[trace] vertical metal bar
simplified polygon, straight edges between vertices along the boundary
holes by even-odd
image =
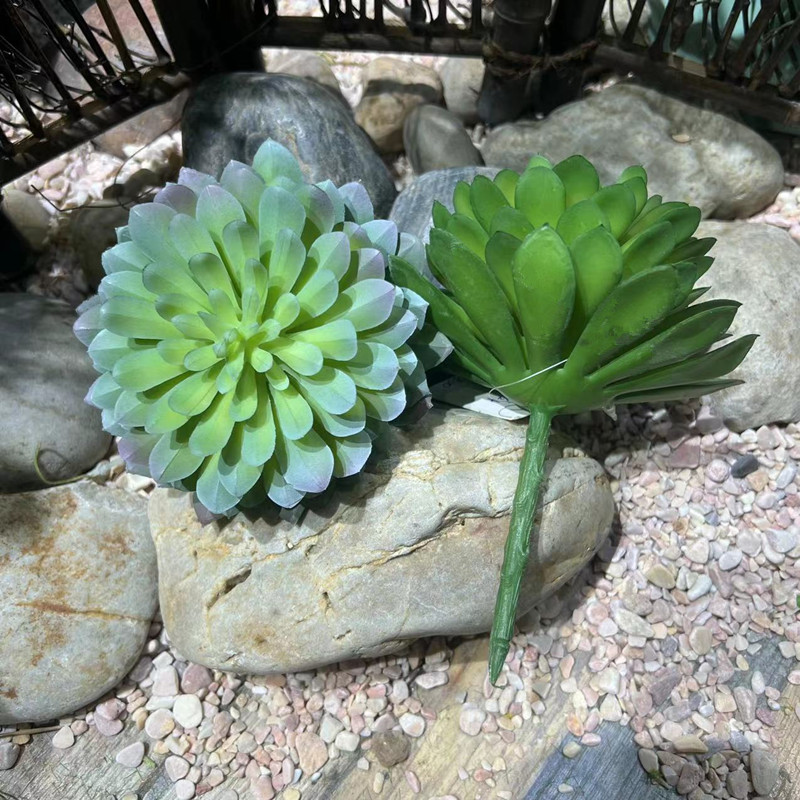
[[[482,18],[482,4],[481,0],[472,0],[471,7],[471,19],[470,30],[473,35],[476,35],[480,33],[483,27]]]
[[[800,33],[800,17],[797,17],[791,26],[784,34],[779,46],[775,47],[771,56],[762,66],[760,70],[753,76],[748,86],[749,89],[753,90],[768,80],[787,51],[792,47]]]
[[[78,104],[73,98],[59,76],[51,65],[49,60],[40,47],[38,43],[30,33],[20,16],[17,7],[12,3],[8,3],[6,9],[11,22],[16,28],[24,43],[36,60],[37,64],[47,76],[66,104],[70,112],[74,114],[79,113],[80,109]]]
[[[29,0],[38,13],[40,18],[58,45],[61,51],[71,64],[87,83],[94,94],[104,98],[109,96],[102,84],[92,72],[82,54],[72,44],[45,8],[40,0]]]
[[[97,0],[97,5],[105,23],[112,41],[120,56],[124,69],[132,73],[136,71],[136,66],[130,53],[121,31],[107,0]]]
[[[627,44],[631,44],[633,41],[639,26],[641,17],[643,13],[644,9],[647,4],[647,0],[637,0],[636,4],[632,12],[627,26],[623,34],[622,41]]]
[[[157,60],[159,64],[165,64],[170,62],[170,55],[169,55],[155,31],[151,22],[147,14],[142,7],[139,0],[128,0],[130,5],[134,12],[154,51]]]
[[[710,61],[708,66],[710,74],[718,74],[724,70],[728,46],[732,37],[739,15],[750,0],[735,0],[735,3],[731,11],[720,39],[714,56]]]
[[[197,72],[210,69],[219,63],[219,51],[214,37],[211,16],[206,3],[201,0],[153,0],[154,5],[177,66],[187,72]]]
[[[748,59],[758,44],[759,38],[771,20],[781,0],[762,0],[761,10],[754,20],[741,45],[736,52],[732,61],[730,71],[734,77],[739,77],[744,73]]]
[[[44,131],[42,126],[27,98],[23,89],[19,84],[7,60],[4,52],[0,48],[0,72],[17,100],[21,112],[25,118],[27,124],[34,136],[40,138],[44,138]]]
[[[117,77],[117,72],[111,64],[89,25],[84,18],[81,12],[72,0],[58,0],[62,6],[71,16],[85,38],[87,43],[96,56],[99,64],[109,77]]]
[[[374,18],[375,26],[379,29],[383,28],[384,24],[383,4],[383,0],[375,0],[374,7]]]
[[[667,32],[672,20],[678,0],[669,0],[668,4],[661,19],[659,27],[655,38],[649,49],[650,57],[654,59],[660,59],[664,58],[664,42]]]

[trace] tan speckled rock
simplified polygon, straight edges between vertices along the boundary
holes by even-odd
[[[441,104],[443,99],[442,83],[436,71],[426,66],[410,61],[382,56],[371,61],[364,67],[362,80],[364,87],[363,95],[355,111],[355,120],[372,139],[381,153],[397,153],[403,150],[403,127],[406,117],[413,108],[424,103]]]
[[[331,494],[316,501],[298,525],[257,514],[239,515],[225,524],[199,525],[189,495],[162,489],[152,494],[148,513],[158,555],[161,609],[172,643],[187,659],[210,667],[252,673],[306,670],[334,661],[392,653],[419,636],[478,633],[490,627],[508,521],[526,427],[461,410],[436,410],[409,431],[391,428],[361,475],[340,483]],[[521,595],[520,614],[576,574],[608,536],[614,508],[608,481],[600,465],[588,458],[556,459],[554,450],[547,466],[542,517]]]
[[[145,513],[146,500],[140,496],[86,482],[29,493],[0,495],[0,719],[0,724],[43,722],[67,715],[103,695],[124,677],[139,658],[156,606],[156,560]]]

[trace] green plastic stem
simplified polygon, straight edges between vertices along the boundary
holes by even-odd
[[[489,671],[492,684],[496,683],[508,652],[513,631],[522,580],[528,563],[533,523],[540,487],[544,473],[544,463],[548,445],[553,409],[532,406],[527,430],[525,447],[520,465],[518,482],[513,503],[508,534],[505,545],[504,558],[495,608],[489,648]]]

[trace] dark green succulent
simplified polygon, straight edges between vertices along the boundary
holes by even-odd
[[[663,202],[660,196],[647,197],[647,175],[642,167],[627,168],[616,183],[602,188],[595,168],[583,156],[573,156],[553,166],[544,158],[534,157],[522,175],[504,169],[492,180],[479,175],[471,184],[460,182],[454,191],[452,213],[439,203],[434,206],[427,261],[439,287],[403,258],[391,258],[391,272],[395,282],[416,292],[428,302],[433,322],[455,345],[447,364],[452,370],[500,393],[532,412],[512,516],[492,636],[490,671],[494,682],[508,650],[521,579],[529,553],[529,539],[551,419],[555,414],[580,412],[613,404],[670,400],[702,395],[738,383],[723,377],[742,361],[756,337],[746,336],[712,350],[726,336],[739,304],[728,299],[694,304],[706,289],[693,287],[713,262],[707,254],[715,240],[693,238],[700,220],[699,210],[681,202]]]
[[[333,478],[358,473],[370,453],[375,425],[394,419],[428,392],[421,357],[431,365],[450,351],[446,339],[424,323],[427,303],[412,291],[400,289],[385,279],[387,256],[398,254],[421,265],[425,254],[417,239],[398,232],[393,222],[375,219],[365,188],[356,182],[337,189],[331,182],[308,185],[290,151],[269,140],[257,152],[252,167],[231,161],[218,181],[187,168],[151,202],[132,208],[128,225],[118,230],[119,243],[103,255],[104,276],[96,296],[83,305],[75,329],[101,374],[86,399],[102,410],[105,429],[121,438],[120,451],[132,471],[152,476],[159,484],[195,491],[201,504],[216,514],[269,499],[286,508],[296,505],[306,493],[322,492]]]

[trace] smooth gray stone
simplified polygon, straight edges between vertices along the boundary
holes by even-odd
[[[456,167],[428,172],[418,177],[399,194],[391,210],[389,218],[397,224],[399,230],[413,234],[425,242],[429,241],[429,231],[433,224],[432,211],[434,201],[438,199],[448,210],[453,211],[453,192],[457,183],[461,181],[472,182],[477,175],[484,175],[492,179],[499,171],[497,167]]]
[[[458,117],[466,124],[474,124],[478,122],[478,99],[484,75],[485,67],[482,59],[476,58],[450,57],[445,60],[439,72],[443,87],[444,98],[447,109]]]
[[[189,660],[209,667],[256,674],[305,670],[346,659],[387,655],[422,636],[475,634],[490,628],[526,426],[458,409],[433,409],[412,429],[389,428],[363,472],[314,502],[299,523],[291,524],[263,511],[239,515],[226,523],[199,524],[189,494],[157,489],[151,496],[148,514],[158,555],[161,610],[173,645]],[[560,458],[560,448],[550,452],[529,565],[521,588],[520,616],[575,575],[606,540],[614,513],[613,499],[603,467],[589,458]]]
[[[68,715],[100,697],[123,679],[139,658],[156,606],[156,560],[146,518],[146,500],[138,495],[83,481],[67,486],[26,493],[0,495],[0,642],[0,724],[38,723]]]
[[[428,105],[421,105],[412,110],[404,122],[403,137],[405,150],[415,174],[422,174],[430,171],[456,167],[483,165],[483,159],[458,117],[440,106]]]
[[[198,86],[185,107],[182,123],[183,148],[186,166],[218,177],[231,159],[249,163],[264,140],[270,138],[287,147],[297,158],[307,179],[313,182],[329,179],[338,186],[351,181],[360,181],[368,191],[378,217],[387,215],[397,193],[389,173],[367,136],[357,125],[350,110],[326,88],[308,79],[280,74],[246,73],[228,73],[211,77]]]
[[[797,345],[797,321],[800,317],[800,247],[785,230],[764,224],[741,222],[707,222],[701,224],[696,236],[717,238],[717,242],[709,253],[716,261],[699,282],[712,288],[699,302],[719,298],[728,298],[742,302],[730,330],[734,337],[756,332],[759,336],[743,363],[729,375],[745,383],[710,395],[709,402],[712,412],[721,418],[734,430],[756,429],[766,424],[800,420],[800,362]]]
[[[85,403],[84,398],[91,384],[97,377],[85,348],[71,332],[76,314],[65,302],[24,293],[0,294],[0,339],[3,351],[0,360],[0,492],[45,486],[35,471],[36,452],[38,447],[41,472],[51,481],[75,476],[94,466],[107,452],[111,438],[102,428],[100,411]]]
[[[662,195],[665,201],[683,201],[698,206],[705,217],[725,219],[749,216],[769,206],[783,186],[784,171],[780,156],[773,146],[751,129],[723,115],[702,109],[640,86],[622,83],[559,108],[542,121],[522,121],[499,126],[488,134],[482,148],[485,164],[522,171],[532,156],[537,153],[557,162],[577,153],[585,156],[596,166],[603,184],[616,181],[621,172],[630,165],[642,165],[647,171],[649,193]]]

